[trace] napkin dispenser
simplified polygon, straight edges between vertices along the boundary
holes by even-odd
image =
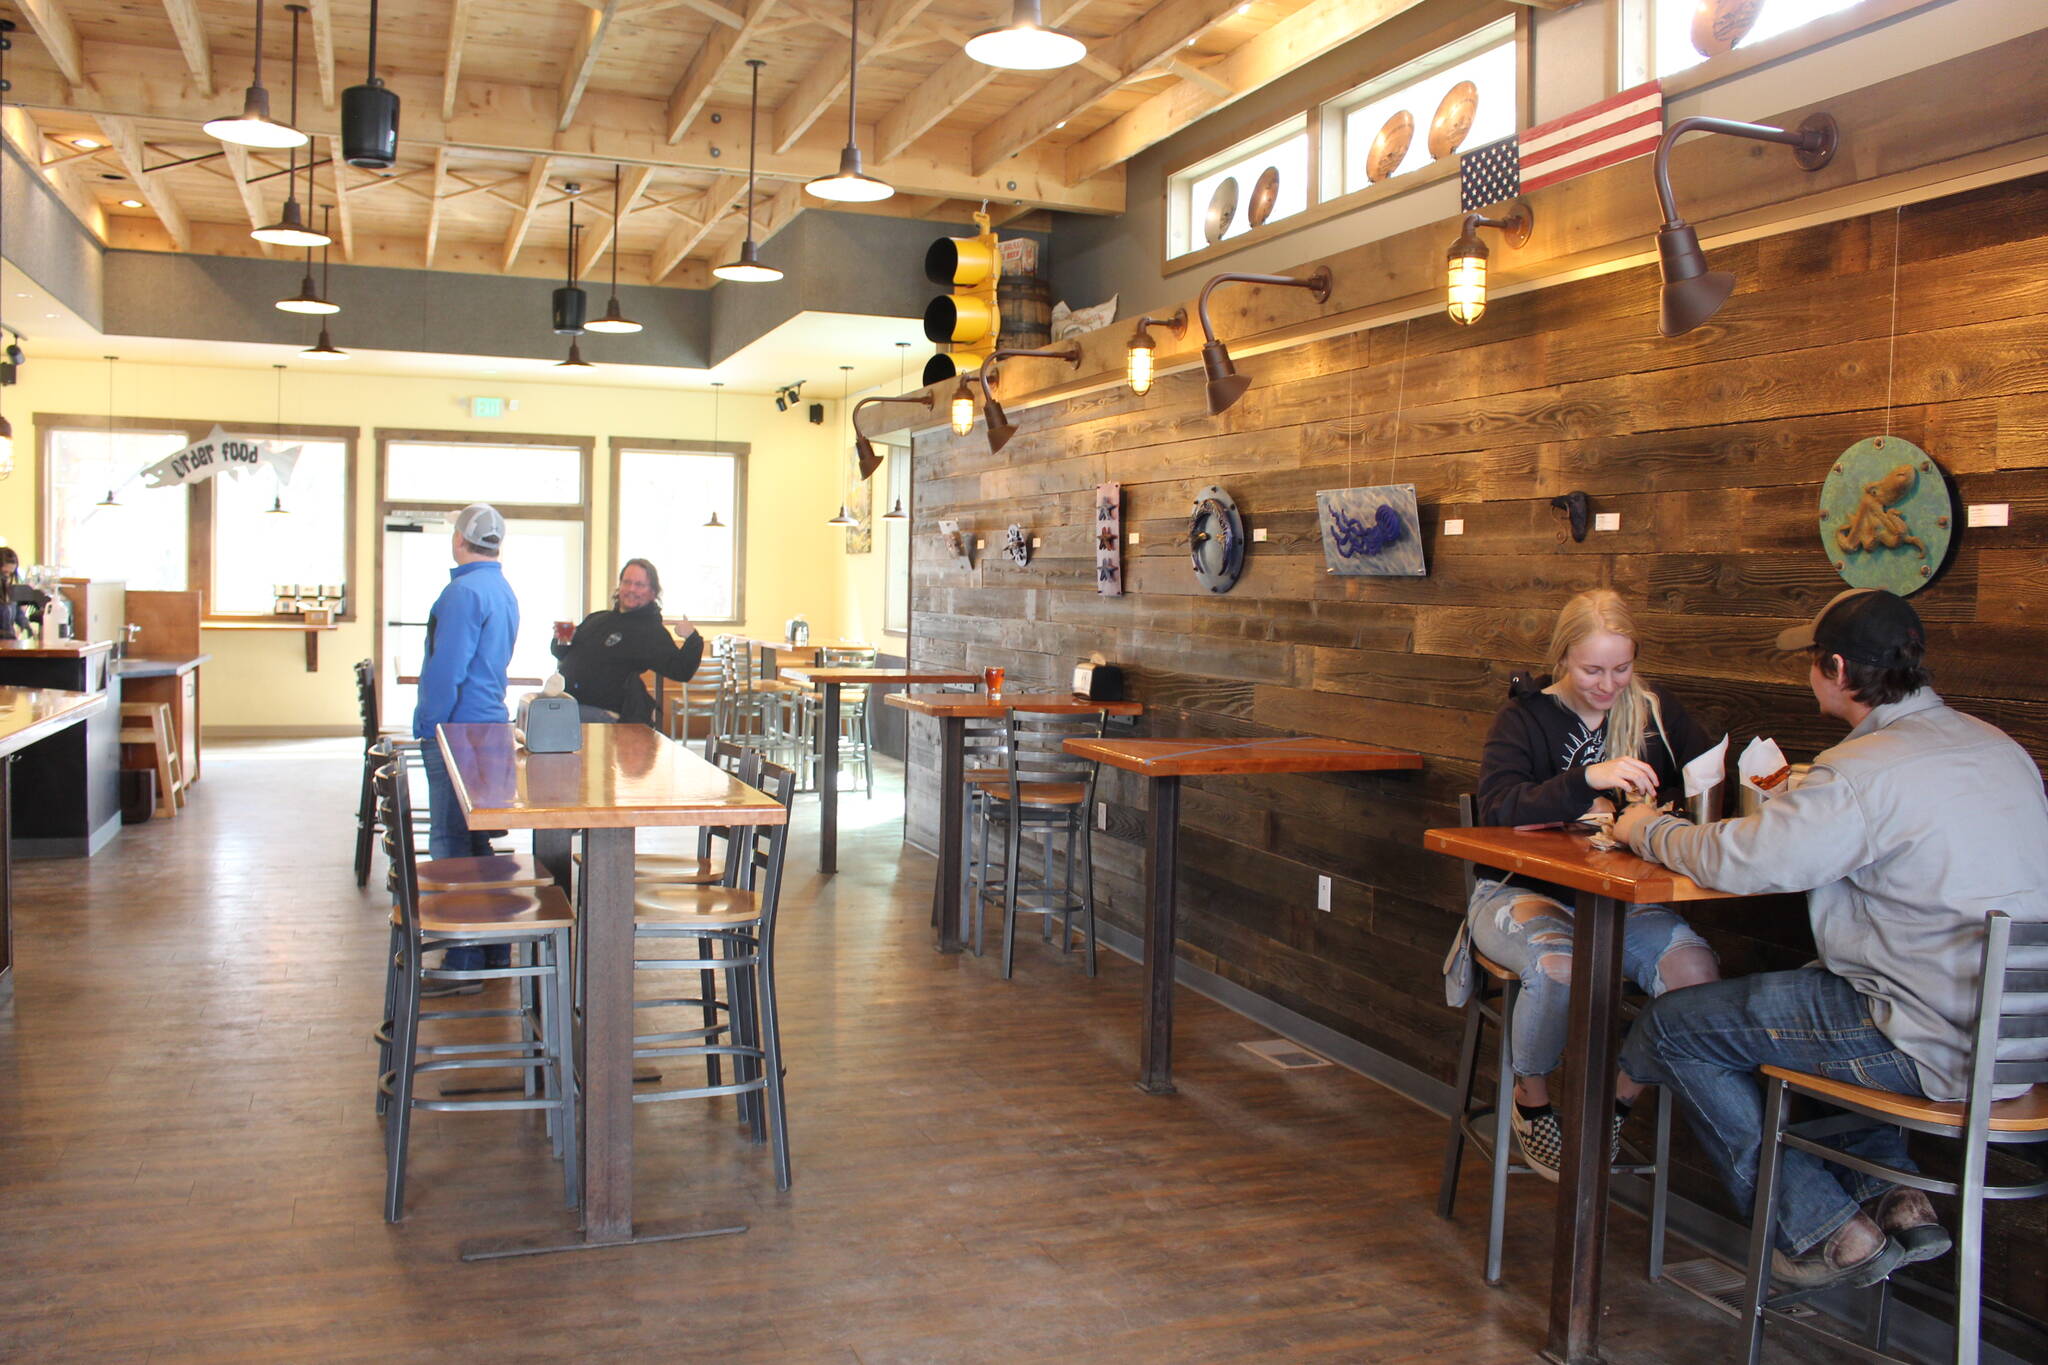
[[[579,702],[561,690],[561,679],[558,675],[550,679],[544,692],[529,695],[521,701],[517,721],[526,749],[531,753],[563,753],[580,751],[582,744],[582,725]]]
[[[1124,670],[1097,657],[1077,664],[1073,672],[1072,690],[1075,695],[1095,701],[1124,701]]]

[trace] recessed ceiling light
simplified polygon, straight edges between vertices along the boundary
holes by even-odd
[[[124,199],[120,201],[121,206],[133,209],[143,207],[143,202],[135,199]]]
[[[1190,37],[1183,46],[1186,47],[1192,47],[1196,44],[1197,38]]]
[[[1237,9],[1236,13],[1241,16],[1247,14],[1252,7],[1250,0],[1246,0],[1246,3],[1241,4]]]
[[[58,318],[59,314],[52,312],[45,312],[45,318],[53,320]]]
[[[15,297],[22,299],[32,298],[32,295],[27,292],[16,291]]]
[[[1056,130],[1063,129],[1067,126],[1067,120],[1061,120],[1056,125]]]
[[[104,144],[97,140],[89,137],[80,136],[71,139],[73,146],[83,150],[99,150]]]

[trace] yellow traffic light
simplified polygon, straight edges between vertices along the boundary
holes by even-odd
[[[923,382],[928,385],[977,368],[994,347],[1001,326],[998,292],[1001,264],[996,237],[986,213],[975,213],[978,235],[964,238],[942,237],[931,244],[925,260],[926,275],[933,283],[945,286],[951,291],[931,301],[924,314],[924,328],[927,338],[947,349],[934,356],[924,369]]]

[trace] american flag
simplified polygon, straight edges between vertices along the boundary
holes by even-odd
[[[1460,157],[1461,212],[1469,212],[1514,199],[1520,193],[1519,178],[1518,139],[1509,137],[1478,148]]]
[[[1663,133],[1663,104],[1660,81],[1650,81],[1580,110],[1522,132],[1520,139],[1520,193],[1525,194],[1653,151]]]

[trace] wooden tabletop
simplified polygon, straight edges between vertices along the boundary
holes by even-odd
[[[1006,693],[994,698],[982,693],[889,694],[884,700],[887,705],[911,712],[942,718],[999,719],[1011,709],[1043,714],[1082,714],[1102,711],[1114,716],[1135,716],[1143,713],[1143,704],[1136,701],[1095,701],[1069,693]]]
[[[112,640],[88,641],[71,639],[59,640],[45,646],[29,640],[0,640],[0,655],[35,658],[74,658],[111,651],[113,644]]]
[[[460,723],[439,726],[439,739],[456,793],[474,828],[575,829],[784,823],[788,812],[764,793],[743,784],[692,751],[645,726],[620,724],[585,725],[579,753],[533,754],[518,746],[510,723]]]
[[[1424,847],[1490,868],[1527,875],[1575,889],[1636,904],[1721,899],[1734,894],[1703,887],[1691,879],[1623,849],[1603,851],[1592,848],[1589,835],[1557,829],[1520,831],[1509,827],[1435,828],[1425,832]]]
[[[176,658],[130,655],[114,662],[114,672],[125,678],[144,678],[182,675],[195,670],[211,660],[212,656],[206,652],[192,656]]]
[[[909,685],[926,684],[979,684],[983,674],[928,669],[879,667],[870,668],[848,667],[785,666],[778,671],[781,679],[812,685],[831,683],[846,685],[879,684]]]
[[[865,642],[851,641],[826,641],[812,640],[797,644],[785,639],[739,635],[730,635],[731,640],[753,647],[774,650],[843,650],[848,651],[873,649],[877,647]]]
[[[1175,777],[1201,775],[1392,770],[1414,770],[1423,767],[1420,755],[1341,740],[1309,736],[1283,739],[1236,741],[1185,739],[1077,739],[1064,742],[1065,751],[1150,777]]]
[[[0,687],[0,756],[12,754],[94,714],[109,704],[110,693],[106,691],[90,693],[49,689]]]

